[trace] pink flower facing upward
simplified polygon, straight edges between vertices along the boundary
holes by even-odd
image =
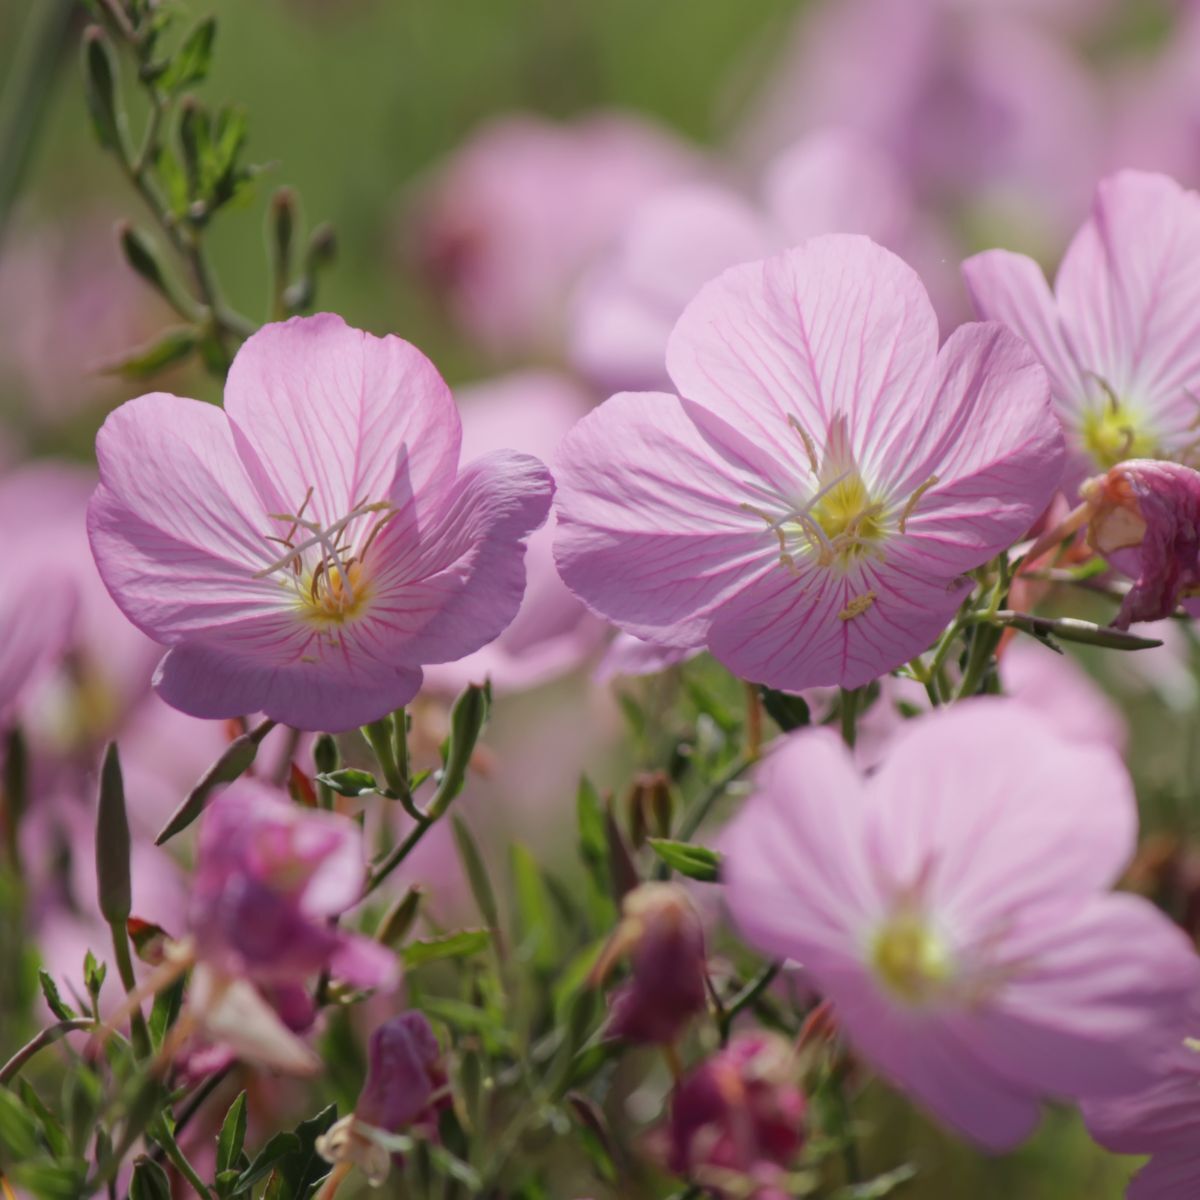
[[[784,1172],[793,1165],[804,1143],[805,1097],[797,1082],[798,1067],[790,1045],[775,1035],[758,1032],[740,1035],[683,1079],[672,1096],[667,1136],[667,1164],[674,1173],[714,1189],[721,1196],[747,1197],[751,1200],[784,1200],[793,1193],[785,1188]]]
[[[452,661],[481,647],[502,632],[519,608],[524,588],[523,538],[545,520],[553,485],[543,465],[527,456],[501,450],[459,469],[460,422],[451,394],[431,363],[411,345],[395,337],[377,338],[350,328],[334,315],[325,315],[268,326],[245,342],[229,373],[225,410],[159,393],[128,402],[110,416],[96,439],[101,481],[88,511],[92,547],[102,578],[128,618],[168,649],[154,682],[166,702],[196,717],[218,718],[260,711],[295,728],[339,731],[380,717],[412,699],[422,682],[421,663]]]
[[[667,386],[666,349],[671,330],[684,308],[706,282],[728,267],[763,257],[817,234],[834,232],[863,233],[895,247],[908,232],[911,203],[903,183],[884,155],[855,135],[831,128],[807,137],[776,158],[763,175],[761,205],[717,184],[684,184],[658,192],[636,210],[624,228],[612,255],[586,277],[572,309],[572,358],[588,377],[610,390]]]
[[[319,1154],[333,1164],[358,1165],[372,1186],[380,1186],[388,1176],[393,1158],[393,1145],[388,1137],[416,1124],[435,1131],[439,1102],[448,1100],[446,1074],[438,1041],[424,1014],[410,1010],[388,1020],[373,1032],[370,1041],[366,1079],[353,1113],[335,1123],[315,1144]]]
[[[1119,1154],[1152,1156],[1150,1162],[1133,1178],[1127,1193],[1128,1200],[1193,1200],[1200,1192],[1200,1049],[1194,1039],[1200,1028],[1200,1006],[1194,1005],[1186,1020],[1179,1025],[1176,1046],[1152,1084],[1141,1091],[1114,1099],[1085,1103],[1083,1112],[1091,1135],[1104,1147]]]
[[[764,952],[801,963],[830,1002],[849,1040],[872,1066],[950,1125],[991,1151],[1011,1149],[1035,1129],[1042,1099],[1117,1096],[1147,1083],[1197,981],[1199,965],[1184,934],[1143,898],[1107,893],[1136,849],[1136,802],[1120,757],[1102,746],[1064,742],[1037,715],[1010,701],[985,697],[915,720],[897,737],[879,771],[864,777],[829,730],[806,731],[787,739],[759,770],[757,789],[724,838],[727,901],[744,936]]]
[[[634,635],[665,646],[707,648],[738,676],[791,691],[819,685],[859,686],[925,650],[971,587],[961,576],[1012,543],[1040,515],[1062,473],[1062,438],[1050,408],[1045,374],[1019,339],[997,325],[963,325],[938,353],[937,323],[921,283],[905,263],[863,237],[830,234],[770,260],[735,267],[705,287],[680,318],[668,345],[668,368],[680,394],[618,394],[580,422],[560,447],[557,559],[564,580],[588,605]]]
[[[1021,255],[995,249],[968,259],[962,268],[977,311],[983,318],[1005,322],[1035,349],[1050,376],[1055,404],[1077,459],[1076,483],[1097,467],[1106,469],[1127,458],[1193,458],[1200,434],[1200,197],[1163,176],[1123,170],[1100,183],[1090,217],[1071,242],[1058,273],[1053,294],[1036,262]]]
[[[337,814],[305,810],[274,789],[242,779],[214,799],[202,819],[188,920],[189,938],[170,952],[168,968],[193,962],[188,1023],[206,1040],[233,1054],[285,1070],[304,1072],[316,1069],[320,1062],[295,1034],[310,1027],[316,1016],[309,985],[324,971],[352,987],[390,989],[399,982],[396,957],[376,941],[332,927],[329,921],[354,905],[361,897],[365,873],[361,830],[353,820]]]

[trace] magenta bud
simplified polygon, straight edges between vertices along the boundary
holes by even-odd
[[[408,1011],[389,1020],[374,1030],[369,1043],[367,1076],[354,1113],[360,1122],[395,1133],[430,1115],[437,1094],[446,1082],[439,1044],[425,1016],[418,1011]]]
[[[602,978],[619,957],[629,957],[630,977],[613,995],[608,1030],[612,1036],[639,1043],[674,1043],[694,1017],[705,1011],[707,1004],[705,937],[700,917],[686,891],[676,884],[651,883],[639,886],[624,897],[622,921],[598,963],[595,977]]]

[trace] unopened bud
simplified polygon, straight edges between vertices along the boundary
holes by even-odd
[[[621,922],[597,963],[592,979],[601,980],[620,957],[630,960],[630,979],[613,994],[607,1031],[612,1035],[635,1043],[674,1043],[694,1017],[706,1010],[707,1002],[705,937],[700,917],[687,892],[675,883],[646,883],[625,895]]]
[[[130,853],[130,834],[126,811],[122,771],[116,744],[112,742],[107,748],[101,769],[96,838],[96,865],[99,908],[105,920],[111,925],[123,929],[131,910]]]

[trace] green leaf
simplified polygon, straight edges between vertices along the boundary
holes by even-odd
[[[59,990],[55,982],[48,972],[43,969],[39,968],[38,977],[43,995],[50,1010],[58,1020],[70,1020],[77,1016],[76,1012],[62,1000]]]
[[[18,1162],[34,1158],[39,1150],[38,1124],[35,1117],[16,1094],[7,1088],[0,1088],[0,1147],[5,1151],[4,1160]]]
[[[531,852],[523,844],[515,843],[510,851],[515,891],[516,920],[521,942],[521,953],[527,955],[536,972],[542,974],[552,974],[560,964],[560,953],[553,909],[548,892],[539,867]]]
[[[192,355],[198,344],[198,333],[190,326],[170,327],[151,343],[144,345],[113,361],[106,363],[103,368],[105,373],[121,375],[130,379],[146,379],[184,361]]]
[[[236,1195],[249,1189],[275,1167],[282,1160],[291,1156],[298,1155],[301,1149],[301,1141],[295,1132],[281,1132],[276,1134],[268,1141],[238,1178],[232,1190],[232,1194]]]
[[[338,794],[352,798],[368,794],[375,794],[378,790],[378,785],[374,775],[366,771],[353,768],[345,768],[331,772],[317,775],[317,782],[325,785]]]
[[[156,1046],[162,1045],[166,1035],[177,1019],[181,1010],[185,987],[185,979],[180,979],[171,985],[163,989],[155,996],[148,1021],[148,1026],[152,1040]]]
[[[83,968],[85,987],[95,1008],[107,974],[107,965],[97,960],[89,948],[85,954]]]
[[[315,1141],[336,1122],[338,1114],[337,1105],[329,1105],[326,1109],[295,1127],[294,1136],[299,1144],[298,1148],[279,1158],[274,1168],[274,1176],[271,1187],[276,1188],[278,1195],[296,1200],[304,1200],[311,1188],[328,1174],[330,1166],[315,1150]]]
[[[227,1112],[218,1137],[216,1165],[218,1173],[232,1168],[242,1151],[245,1139],[247,1123],[246,1104],[246,1094],[244,1090],[237,1097]]]
[[[916,1177],[917,1173],[916,1167],[910,1164],[905,1164],[873,1179],[859,1184],[850,1185],[839,1190],[836,1194],[835,1200],[876,1200],[892,1194],[895,1190]]]
[[[503,1014],[450,997],[429,996],[422,999],[421,1007],[427,1016],[442,1022],[456,1033],[483,1036],[490,1053],[511,1053],[515,1046],[515,1035],[504,1027]]]
[[[191,190],[187,174],[178,157],[171,148],[164,144],[159,147],[155,157],[155,168],[164,191],[170,212],[177,218],[181,218],[186,214],[191,198]]]
[[[103,147],[123,154],[123,141],[117,91],[117,65],[107,35],[98,26],[91,26],[85,32],[83,40],[83,64],[86,102],[97,138]]]
[[[490,930],[460,930],[440,938],[411,942],[400,952],[407,968],[415,968],[430,962],[447,958],[460,958],[480,953],[490,945],[492,938]]]
[[[161,1166],[145,1156],[141,1156],[135,1162],[129,1190],[129,1200],[171,1200],[171,1189],[168,1176]]]
[[[489,927],[494,930],[499,929],[499,915],[495,896],[486,867],[477,845],[466,823],[456,815],[452,817],[452,828],[456,846],[476,904]]]
[[[208,17],[197,24],[190,32],[158,80],[159,87],[169,93],[175,93],[193,84],[201,81],[207,76],[211,63],[213,43],[216,31],[215,18]]]
[[[476,685],[472,684],[457,698],[451,712],[449,736],[444,751],[444,768],[428,810],[431,818],[435,819],[444,813],[454,799],[460,794],[465,783],[469,765],[490,710],[491,700],[490,684]]]
[[[701,882],[718,882],[721,858],[718,853],[699,845],[659,838],[650,838],[648,843],[659,858],[677,873]]]
[[[54,1156],[59,1159],[67,1157],[69,1151],[69,1142],[61,1123],[44,1102],[27,1079],[22,1077],[17,1080],[17,1091],[23,1103],[40,1124],[42,1135]]]
[[[766,712],[784,733],[810,725],[811,715],[807,702],[800,696],[781,692],[764,686],[760,688],[760,695]]]

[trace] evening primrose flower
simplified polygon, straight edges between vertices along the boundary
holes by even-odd
[[[728,903],[745,938],[763,952],[802,963],[856,1050],[881,1073],[952,1127],[992,1151],[1009,1149],[1030,1134],[1038,1123],[1041,1099],[1115,1097],[1148,1083],[1193,990],[1200,967],[1185,935],[1145,899],[1108,892],[1136,849],[1136,804],[1131,782],[1117,754],[1103,746],[1064,742],[1039,717],[1013,701],[983,697],[913,721],[896,738],[878,771],[862,776],[839,740],[828,730],[808,730],[788,738],[763,764],[750,800],[722,839]]]
[[[421,665],[462,658],[496,637],[514,617],[524,591],[523,539],[545,519],[553,484],[537,459],[507,451],[490,453],[459,469],[461,425],[451,394],[430,361],[398,337],[374,338],[326,314],[265,327],[243,345],[229,373],[224,410],[157,392],[129,402],[110,415],[96,439],[101,481],[89,507],[89,533],[99,571],[117,603],[133,623],[168,649],[154,683],[167,702],[194,716],[217,719],[259,711],[296,728],[338,731],[379,718],[413,698],[422,682]]]
[[[980,565],[1018,538],[1041,513],[1059,479],[1064,453],[1043,370],[1020,340],[999,325],[963,325],[938,353],[937,321],[918,277],[900,260],[864,237],[829,234],[781,255],[734,268],[706,286],[680,317],[668,346],[668,368],[680,394],[618,394],[579,423],[559,448],[557,561],[565,582],[584,602],[627,632],[659,645],[706,649],[742,677],[793,692],[817,685],[859,686],[927,648],[971,587],[961,574]]]
[[[968,259],[962,268],[977,311],[985,319],[1002,321],[1022,336],[1037,353],[1050,376],[1055,404],[1079,464],[1079,477],[1131,458],[1193,459],[1200,444],[1200,284],[1200,197],[1162,175],[1123,170],[1101,181],[1089,219],[1075,235],[1059,269],[1053,294],[1037,264],[1027,257],[996,249]]]

